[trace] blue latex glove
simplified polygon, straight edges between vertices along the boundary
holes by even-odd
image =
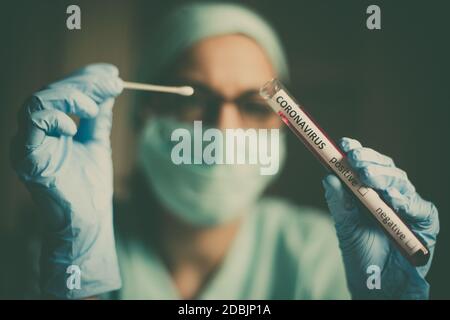
[[[405,172],[396,167],[392,159],[369,148],[363,148],[358,141],[344,137],[340,142],[341,149],[347,153],[349,163],[359,175],[363,183],[379,191],[380,194],[405,221],[416,235],[422,239],[431,252],[431,256],[427,265],[420,267],[414,267],[406,260],[377,223],[371,219],[370,214],[355,197],[348,192],[337,177],[331,174],[325,177],[323,181],[326,201],[333,217],[345,265],[348,285],[354,299],[427,299],[429,295],[429,285],[425,279],[430,266],[439,228],[438,212],[435,206],[430,202],[423,200],[408,179]],[[373,273],[368,273],[367,268],[372,265],[377,265],[381,270],[381,289],[368,290],[367,279]]]
[[[123,86],[115,66],[104,64],[97,64],[85,67],[62,81],[57,82],[34,94],[25,104],[19,115],[19,130],[11,145],[12,164],[19,176],[25,183],[33,198],[43,208],[45,231],[41,259],[41,281],[43,294],[59,298],[84,298],[120,288],[121,284],[115,248],[112,219],[113,171],[111,155],[110,136],[114,98],[121,93]],[[75,123],[67,114],[74,114],[80,118],[78,130]],[[81,276],[78,283],[77,275]]]

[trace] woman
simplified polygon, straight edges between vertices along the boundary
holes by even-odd
[[[42,290],[45,295],[67,298],[85,298],[104,294],[115,298],[162,299],[193,298],[208,299],[327,299],[366,298],[428,298],[428,285],[424,278],[430,264],[416,269],[406,261],[379,228],[365,219],[367,215],[348,194],[335,176],[329,175],[324,180],[327,201],[335,223],[336,231],[326,217],[311,208],[298,208],[282,200],[266,198],[261,195],[273,178],[249,167],[237,165],[174,165],[170,156],[174,144],[170,136],[178,127],[193,133],[193,121],[201,120],[204,125],[221,129],[248,128],[280,129],[281,123],[276,115],[267,110],[258,95],[258,89],[268,80],[275,77],[288,81],[287,63],[277,36],[264,20],[251,11],[238,5],[214,3],[185,5],[168,15],[149,43],[149,50],[142,65],[141,81],[192,85],[196,91],[192,98],[157,95],[148,100],[140,99],[135,113],[136,125],[139,131],[138,163],[144,183],[135,188],[133,203],[118,206],[116,250],[112,220],[112,164],[109,138],[114,98],[122,92],[123,85],[114,66],[102,64],[89,66],[35,94],[25,105],[18,134],[14,141],[13,164],[36,201],[44,208],[48,228],[42,256]],[[341,147],[349,156],[352,165],[366,174],[361,177],[365,183],[379,190],[388,202],[400,212],[432,250],[438,230],[437,210],[432,204],[421,199],[405,175],[388,157],[347,138],[341,141]],[[382,269],[381,290],[370,290],[367,284],[367,268],[374,265]],[[285,156],[285,139],[280,135],[280,164]],[[66,113],[74,113],[81,117],[78,129]]]

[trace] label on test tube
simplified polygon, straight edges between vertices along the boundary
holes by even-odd
[[[311,118],[302,108],[299,104],[294,101],[279,82],[275,79],[262,88],[261,93],[271,107],[291,129],[321,161],[325,165],[333,171],[349,188],[360,200],[406,253],[411,256],[415,254],[418,250],[422,250],[423,255],[428,255],[428,250],[398,216],[393,209],[384,202],[376,191],[371,188],[364,186],[360,181],[357,175],[348,164],[345,156],[334,144]]]

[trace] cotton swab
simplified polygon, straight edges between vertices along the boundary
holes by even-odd
[[[124,81],[123,84],[123,89],[139,90],[157,92],[161,92],[177,94],[185,96],[189,96],[193,95],[194,91],[193,87],[187,86],[176,87],[174,86],[165,86],[159,85],[147,84],[132,82],[128,82]]]

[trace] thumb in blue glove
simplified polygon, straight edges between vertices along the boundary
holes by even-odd
[[[357,199],[346,190],[340,180],[334,175],[330,174],[324,178],[323,182],[327,204],[334,220],[338,238],[344,261],[349,288],[354,298],[365,298],[424,299],[429,297],[429,286],[425,279],[431,263],[432,256],[426,266],[416,268],[410,264],[388,237],[366,209],[361,205]],[[348,162],[357,173],[364,184],[377,190],[384,199],[406,222],[417,236],[421,238],[433,254],[439,227],[439,221],[436,207],[431,203],[422,199],[408,179],[406,173],[396,167],[392,159],[369,148],[365,148],[355,139],[343,138],[340,142],[341,149],[347,153]],[[368,271],[372,265],[381,269],[381,286],[379,290],[367,287]]]

